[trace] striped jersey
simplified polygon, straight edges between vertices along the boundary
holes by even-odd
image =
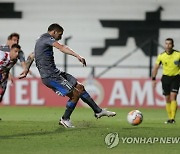
[[[9,52],[5,52],[0,50],[0,74],[4,73],[8,73],[9,71],[14,65],[17,61],[18,60],[11,61],[10,59]]]
[[[21,49],[18,54],[18,58],[20,62],[25,62],[25,55],[23,51]],[[10,52],[10,47],[7,45],[0,45],[0,50],[6,52]]]

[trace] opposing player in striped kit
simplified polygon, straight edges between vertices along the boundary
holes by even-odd
[[[10,52],[5,52],[0,50],[0,102],[2,101],[6,88],[9,75],[9,72],[12,67],[16,64],[18,57],[19,52],[21,48],[20,45],[16,44],[13,44],[10,50]]]

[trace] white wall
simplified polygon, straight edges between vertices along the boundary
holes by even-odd
[[[18,32],[21,36],[20,43],[26,55],[33,51],[36,38],[41,34],[47,31],[47,27],[52,23],[56,22],[62,25],[65,29],[64,38],[70,36],[74,37],[69,42],[69,46],[81,55],[85,57],[88,65],[94,65],[98,64],[101,65],[106,64],[110,65],[119,59],[124,55],[136,48],[134,38],[129,38],[128,41],[127,46],[122,47],[112,47],[101,57],[91,56],[91,49],[97,47],[103,47],[105,38],[116,38],[119,32],[115,29],[103,28],[98,20],[103,19],[131,20],[144,20],[146,11],[154,11],[161,5],[164,9],[161,16],[161,20],[180,20],[180,10],[179,8],[180,4],[179,0],[129,0],[123,1],[125,0],[29,0],[13,0],[15,3],[15,10],[23,12],[23,19],[0,19],[0,26],[1,30],[0,37],[0,44],[4,44],[8,35],[12,32]],[[122,69],[116,68],[105,74],[103,77],[148,77],[148,69]],[[126,60],[119,65],[135,65],[148,66],[149,62],[148,58],[144,55],[142,51],[140,50]],[[175,45],[176,49],[180,49],[180,29],[161,29],[159,42],[163,45],[165,37],[173,37],[175,41]],[[90,68],[68,68],[68,72],[78,77],[87,77],[90,72]],[[57,64],[63,64],[64,55],[56,51],[55,55]],[[79,64],[79,62],[73,57],[68,56],[68,64]],[[15,71],[17,76],[21,71],[18,67]],[[38,74],[37,68],[33,67],[32,71]],[[100,73],[103,69],[98,68],[96,74]],[[61,43],[64,43],[64,39],[62,39]],[[159,52],[163,51],[159,48]]]

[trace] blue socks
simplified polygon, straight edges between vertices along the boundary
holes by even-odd
[[[98,113],[102,111],[102,110],[94,101],[89,94],[85,91],[80,95],[80,98],[92,108],[95,113]],[[75,103],[70,100],[69,100],[66,105],[66,109],[64,115],[61,117],[65,120],[70,119],[70,117],[75,108],[77,103]]]
[[[70,119],[70,117],[72,113],[75,108],[77,103],[73,103],[75,102],[68,101],[66,105],[66,109],[64,114],[62,118],[65,120]]]
[[[80,98],[92,108],[95,113],[98,113],[102,111],[102,110],[94,101],[89,94],[85,91],[80,95]]]

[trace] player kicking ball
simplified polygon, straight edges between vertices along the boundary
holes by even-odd
[[[67,73],[61,71],[56,67],[53,54],[53,47],[57,48],[57,49],[65,54],[71,55],[77,58],[83,65],[84,66],[86,66],[86,62],[85,59],[76,53],[71,49],[67,46],[63,45],[57,41],[61,39],[64,30],[59,24],[56,23],[52,24],[48,27],[48,32],[41,35],[39,39],[37,41],[35,45],[35,49],[33,54],[31,54],[31,58],[32,60],[30,64],[32,63],[33,59],[33,55],[35,55],[35,62],[40,74],[42,81],[47,87],[52,89],[53,91],[59,95],[69,97],[69,99],[66,105],[66,109],[63,116],[59,119],[59,124],[62,125],[67,128],[72,128],[74,127],[70,119],[70,117],[76,106],[79,99],[80,98],[91,107],[95,114],[95,118],[100,118],[104,116],[112,117],[116,115],[116,113],[102,109],[97,105],[85,89],[83,85],[77,81],[77,79],[71,75]],[[22,78],[26,76],[29,69],[30,65],[27,64],[27,71],[22,72],[20,78]]]

